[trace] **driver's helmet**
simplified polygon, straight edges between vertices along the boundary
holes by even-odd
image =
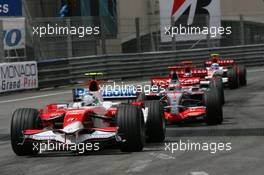
[[[212,55],[211,53],[211,58],[219,58],[221,56],[217,53],[213,53]]]
[[[95,105],[99,102],[98,101],[97,97],[90,93],[87,93],[83,95],[82,101],[82,105],[85,106],[90,106]]]
[[[214,70],[219,70],[219,64],[218,63],[214,63],[211,65],[211,69]]]
[[[181,83],[173,83],[175,84],[170,84],[168,88],[169,91],[178,91],[182,90],[182,88],[180,84]]]
[[[179,81],[179,78],[177,72],[171,72],[171,82],[174,82],[175,83]]]
[[[184,77],[192,77],[192,74],[189,72],[188,72],[184,74]]]
[[[192,77],[191,68],[190,67],[186,67],[185,70],[184,77]]]

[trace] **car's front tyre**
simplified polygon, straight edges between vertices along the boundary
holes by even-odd
[[[204,94],[203,98],[203,102],[206,107],[206,111],[205,122],[209,125],[214,125],[221,124],[223,121],[223,112],[222,105],[219,99],[218,91],[215,89],[211,89],[207,91]]]
[[[118,107],[118,109],[116,119],[117,120],[118,134],[122,139],[123,141],[119,142],[120,146],[120,150],[123,152],[132,152],[141,151],[143,148],[145,144],[145,124],[142,111],[138,106],[135,106],[127,104],[123,104]]]
[[[29,129],[40,129],[41,121],[39,117],[39,113],[38,110],[29,108],[22,108],[14,111],[11,121],[11,143],[13,151],[19,156],[33,155],[38,153],[38,151],[33,149],[33,145],[31,142],[27,142],[23,143],[23,131]]]
[[[165,138],[166,129],[164,116],[163,107],[163,106],[160,101],[156,100],[151,100],[153,101],[145,101],[145,109],[146,107],[148,111],[148,115],[146,121],[146,136],[148,137],[148,141],[153,142],[163,142]]]

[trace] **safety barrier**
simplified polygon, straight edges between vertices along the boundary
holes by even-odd
[[[182,61],[187,60],[193,61],[194,64],[198,66],[202,66],[205,60],[208,59],[211,53],[219,53],[222,57],[235,59],[238,64],[243,64],[249,67],[252,66],[259,66],[264,65],[264,44],[260,44],[258,45],[252,45],[228,47],[201,49],[184,50],[165,52],[137,53],[139,54],[119,54],[95,56],[79,57],[44,61],[38,62],[39,74],[39,85],[41,88],[48,87],[52,87],[70,84],[87,79],[83,74],[87,72],[101,72],[105,73],[104,79],[133,79],[168,74],[167,66],[176,65]]]

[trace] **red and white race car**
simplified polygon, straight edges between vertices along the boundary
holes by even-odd
[[[150,94],[146,95],[145,99],[158,99],[163,102],[165,113],[165,119],[170,123],[181,122],[190,119],[203,119],[208,124],[221,124],[223,120],[222,102],[221,95],[219,90],[216,86],[219,80],[215,79],[212,79],[210,84],[212,84],[210,87],[202,85],[200,82],[207,73],[205,69],[194,68],[190,66],[172,66],[174,67],[169,67],[170,73],[169,77],[161,78],[154,78],[150,81],[152,85],[156,85],[160,87],[160,92],[155,94]],[[221,79],[220,82],[222,84]]]
[[[223,83],[227,85],[232,89],[235,89],[239,87],[240,86],[245,86],[247,83],[247,71],[245,67],[245,66],[236,64],[235,60],[231,59],[221,59],[219,55],[220,54],[211,54],[211,58],[205,62],[205,66],[208,72],[207,76],[205,78],[206,80],[210,80],[212,78],[217,76],[222,78]]]
[[[75,151],[71,149],[73,145],[77,145],[81,143],[96,143],[96,147],[108,141],[119,143],[121,151],[141,151],[145,143],[145,139],[156,142],[162,142],[165,137],[165,129],[163,108],[160,102],[155,100],[142,102],[138,101],[125,104],[118,102],[105,101],[100,90],[97,80],[92,80],[89,85],[88,90],[83,91],[82,95],[75,102],[62,104],[50,104],[46,106],[46,110],[41,109],[39,110],[35,109],[23,108],[15,110],[12,116],[11,127],[11,142],[13,151],[20,156],[39,154],[39,149],[36,147],[37,143],[59,143],[58,150]]]
[[[213,88],[217,89],[219,95],[222,103],[223,104],[225,103],[224,86],[224,84],[221,77],[216,75],[209,78],[208,77],[208,70],[204,68],[198,68],[192,65],[192,61],[184,61],[178,66],[173,66],[169,67],[169,73],[170,71],[169,77],[161,78],[152,78],[151,80],[151,84],[153,85],[157,85],[160,87],[167,88],[174,85],[173,84],[174,79],[177,79],[185,89],[188,88],[202,89]]]

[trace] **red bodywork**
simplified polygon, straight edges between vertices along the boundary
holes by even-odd
[[[185,109],[181,109],[179,106],[178,109],[179,112],[175,113],[165,111],[164,114],[166,120],[170,122],[178,122],[183,121],[189,118],[194,118],[198,117],[203,116],[206,114],[206,108],[203,106],[198,106],[194,107],[186,107]],[[177,98],[177,94],[180,94],[191,95],[184,91],[175,91],[173,92],[166,92],[167,96],[171,95],[169,94],[173,95],[174,100],[175,99]],[[196,92],[191,94],[194,95],[198,95],[202,96],[203,94],[203,92],[199,91]],[[182,99],[183,101],[182,95],[179,100],[178,104],[182,104]],[[172,104],[171,105],[168,99],[168,106],[171,106]]]
[[[62,129],[76,122],[80,122],[85,129],[96,131],[113,132],[117,132],[117,127],[114,121],[115,115],[116,117],[117,107],[111,107],[106,109],[103,105],[93,106],[89,107],[85,107],[69,108],[68,105],[70,104],[47,104],[45,110],[40,108],[39,113],[42,125],[42,128]],[[90,80],[88,86],[89,90],[92,92],[99,92],[99,83],[95,80]],[[25,130],[23,134],[35,134],[40,132],[44,130]],[[95,126],[93,121],[97,118],[100,118],[101,123],[100,127]],[[133,102],[132,105],[139,106],[142,108],[144,107],[144,102]]]
[[[168,112],[163,113],[165,114],[165,119],[170,122],[179,122],[184,120],[188,118],[192,118],[192,117],[194,118],[205,115],[206,113],[206,108],[204,107],[199,107],[195,108],[189,108],[182,112],[177,114],[172,114]]]
[[[240,70],[237,65],[234,59],[229,58],[221,59],[221,57],[217,54],[212,56],[211,57],[211,58],[204,63],[207,68],[211,67],[212,64],[215,63],[219,64],[220,67],[224,67],[222,68],[227,71],[229,69],[231,68],[235,69],[237,76],[240,76]],[[221,77],[227,77],[227,72],[226,73],[226,74]],[[230,81],[230,78],[232,77],[228,77],[228,81]]]
[[[98,128],[94,126],[93,121],[93,117],[91,117],[91,114],[95,112],[96,108],[94,109],[89,108],[71,109],[61,109],[62,104],[50,104],[46,106],[46,111],[42,110],[43,109],[39,110],[43,128],[48,128],[46,127],[57,129],[61,129],[75,122],[81,122],[85,128],[100,131],[110,132],[114,132],[117,131],[117,126],[116,128],[115,123],[110,120],[105,119],[104,123],[106,127],[102,127]],[[105,117],[108,117],[108,119],[114,118],[117,110],[117,108],[110,108],[105,111]],[[43,130],[26,130],[25,129],[24,134],[35,134]]]
[[[172,90],[174,91],[166,90],[163,94],[166,98],[166,103],[170,109],[173,109],[177,112],[172,112],[172,110],[168,111],[165,109],[164,115],[166,120],[170,122],[179,122],[191,118],[195,118],[203,116],[206,114],[206,107],[199,105],[192,107],[181,108],[182,100],[187,101],[186,96],[190,97],[190,102],[195,98],[194,96],[198,97],[198,99],[202,99],[204,92],[200,90],[196,91],[190,93],[189,89],[199,87],[200,83],[208,73],[207,69],[193,67],[191,61],[187,61],[182,63],[184,65],[177,66],[173,66],[169,67],[169,76],[162,78],[151,78],[151,85],[156,85],[161,87],[170,89],[171,87],[175,87],[180,86],[180,90]],[[173,82],[173,73],[177,75],[179,82]],[[176,104],[171,104],[170,101],[176,101]],[[189,73],[188,77],[185,73]]]

